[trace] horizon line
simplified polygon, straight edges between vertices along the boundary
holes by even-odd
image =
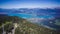
[[[38,7],[34,7],[36,8],[47,9],[49,9],[60,8],[60,7],[48,7],[44,8]],[[21,9],[19,8],[0,8],[1,9]],[[33,8],[27,8],[26,6],[26,9],[35,9]],[[24,6],[24,8],[25,8],[25,7]]]

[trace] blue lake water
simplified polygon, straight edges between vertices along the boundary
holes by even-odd
[[[51,28],[53,28],[59,30],[60,30],[60,26],[53,23],[45,22],[41,23],[39,23],[37,24],[42,24],[47,26]],[[16,16],[24,18],[32,18],[34,16],[27,14],[7,14],[10,16]],[[36,18],[39,18],[41,16],[38,17],[37,15]]]
[[[16,16],[24,18],[32,18],[32,15],[24,14],[7,14],[10,16]]]

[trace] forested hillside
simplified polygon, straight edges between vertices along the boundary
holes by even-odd
[[[60,34],[60,32],[58,31],[53,30],[46,28],[42,26],[38,26],[37,24],[34,24],[30,22],[25,19],[15,16],[2,15],[0,15],[0,34],[3,34],[5,31],[5,34],[11,33],[12,34],[12,33],[17,34]],[[13,29],[13,33],[12,31]],[[15,30],[14,31],[14,29],[15,29]]]

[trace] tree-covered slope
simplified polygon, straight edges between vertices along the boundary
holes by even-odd
[[[42,26],[38,26],[37,24],[32,24],[34,23],[29,22],[26,20],[21,20],[23,21],[18,24],[19,25],[16,29],[15,34],[60,34],[59,32],[46,28]]]
[[[2,25],[4,25],[4,31],[6,31],[6,34],[9,34],[7,33],[12,32],[13,28],[14,30],[14,24],[16,23],[18,25],[15,25],[16,26],[18,27],[16,28],[14,33],[17,34],[60,34],[60,31],[57,31],[46,28],[42,26],[38,26],[37,24],[34,24],[30,22],[25,19],[15,16],[1,16],[0,19],[0,34],[4,33],[3,32],[3,28]]]

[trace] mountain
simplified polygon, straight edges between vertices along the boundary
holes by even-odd
[[[1,24],[0,24],[1,27],[2,23],[6,23],[9,22],[8,25],[10,22],[16,22],[15,17],[18,18],[17,22],[19,22],[19,23],[22,29],[24,29],[22,27],[23,26],[23,22],[20,21],[22,21],[25,20],[27,22],[28,21],[28,23],[30,24],[30,23],[34,25],[33,27],[31,26],[34,29],[33,27],[35,27],[35,24],[36,24],[36,26],[39,26],[39,27],[44,27],[41,29],[46,28],[50,30],[56,30],[56,31],[59,30],[60,31],[60,8],[53,8],[52,10],[51,8],[42,9],[42,8],[31,8],[29,9],[29,8],[20,8],[20,9],[2,9],[0,8],[0,16],[3,16],[3,17],[0,17],[0,22]],[[30,26],[27,26],[28,25],[24,26],[24,28],[27,26],[27,27],[30,27]],[[20,27],[16,28],[19,29]],[[5,14],[7,14],[6,16]],[[3,22],[1,23],[1,21]],[[38,27],[36,27],[38,29]],[[9,27],[6,27],[9,28]],[[27,30],[28,33],[28,30]],[[3,19],[1,20],[1,19]],[[22,26],[21,25],[22,24]],[[3,14],[3,15],[2,14]],[[16,16],[17,16],[17,17]],[[25,19],[24,19],[25,18]],[[15,21],[14,20],[15,20]],[[27,24],[27,23],[26,24]],[[29,29],[29,28],[28,28]],[[9,29],[8,29],[9,30]],[[25,31],[26,31],[26,30]],[[40,30],[39,30],[40,31]],[[54,31],[55,32],[55,31]],[[21,32],[20,33],[21,33]],[[23,33],[23,32],[22,32]]]
[[[47,13],[56,12],[58,12],[59,14],[60,8],[52,8],[54,9],[50,8],[44,8],[46,9],[42,8],[32,8],[28,9],[30,8],[26,8],[14,9],[4,9],[0,8],[1,13],[2,12],[5,12],[10,13],[8,12],[15,13],[25,13],[32,14],[33,12],[40,13],[45,13],[43,12]]]
[[[26,8],[14,9],[4,9],[0,8],[0,14],[25,14],[30,16],[30,14],[33,18],[34,15],[34,17],[38,17],[41,18],[39,17],[47,18],[51,18],[60,17],[59,15],[60,13],[60,8],[52,8],[54,9],[50,8],[44,8],[46,9],[42,8],[32,8],[28,9],[30,8]]]
[[[30,8],[26,8],[14,9],[4,9],[0,8],[0,14],[24,14],[31,15],[37,17],[50,18],[48,17],[54,18],[52,17],[56,18],[54,17],[60,17],[59,15],[60,13],[60,8],[52,8],[54,9],[50,8],[44,8],[46,9],[40,8],[32,8],[28,9]]]
[[[60,31],[56,30],[52,30],[48,28],[41,26],[40,26],[36,24],[34,24],[27,20],[20,17],[14,16],[10,16],[6,15],[6,17],[4,13],[3,17],[2,15],[0,20],[2,20],[3,19],[4,21],[4,24],[1,25],[3,25],[4,25],[4,30],[5,31],[8,33],[11,33],[12,31],[13,28],[14,30],[14,25],[16,22],[17,26],[16,24],[17,28],[15,30],[15,34],[60,34]],[[1,26],[0,24],[0,34],[2,34],[2,33],[3,29],[2,31],[3,27],[1,27]],[[4,19],[3,18],[4,17]]]

